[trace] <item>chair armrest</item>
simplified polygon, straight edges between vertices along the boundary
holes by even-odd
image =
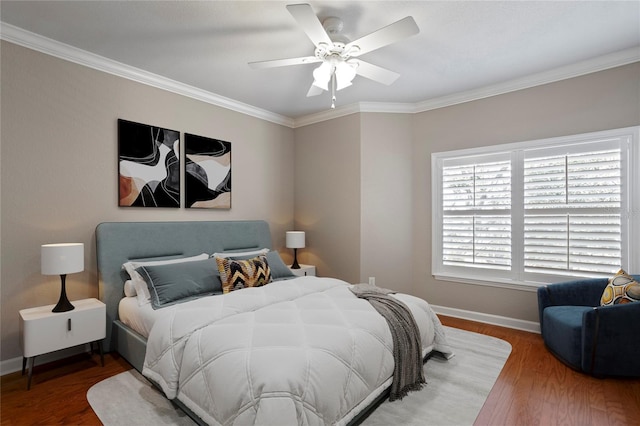
[[[583,370],[594,375],[640,376],[640,363],[637,356],[640,352],[640,302],[597,307],[584,313],[582,335],[583,347],[582,366]]]
[[[547,285],[539,289],[546,289],[546,295],[543,296],[543,302],[548,306],[598,306],[600,303],[600,299],[605,288],[608,283],[608,279],[604,278],[592,278]]]
[[[539,318],[540,328],[542,332],[543,312],[546,307],[551,306],[551,302],[550,300],[547,285],[539,287],[538,286],[537,293],[538,304]]]

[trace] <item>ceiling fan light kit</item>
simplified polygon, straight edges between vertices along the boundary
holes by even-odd
[[[358,75],[386,85],[391,85],[400,75],[389,70],[355,58],[418,33],[419,29],[413,18],[409,16],[365,36],[351,42],[344,40],[340,34],[344,25],[342,20],[336,17],[328,17],[321,23],[309,4],[294,4],[286,6],[288,10],[315,46],[314,56],[266,61],[252,62],[248,64],[253,68],[266,68],[322,62],[312,71],[313,81],[306,96],[315,96],[325,91],[331,90],[332,101],[331,108],[335,108],[335,92],[352,85],[354,78]]]

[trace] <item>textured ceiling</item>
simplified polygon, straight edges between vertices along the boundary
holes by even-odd
[[[335,15],[344,21],[343,35],[351,41],[409,15],[413,16],[420,30],[418,35],[364,55],[362,59],[400,73],[401,77],[390,87],[357,76],[353,85],[337,93],[337,106],[366,102],[393,103],[417,103],[476,90],[481,88],[524,78],[630,49],[640,51],[640,2],[590,1],[519,1],[497,2],[471,1],[310,1],[319,19]],[[3,22],[83,50],[195,87],[204,91],[287,117],[295,118],[327,110],[330,104],[329,93],[307,99],[306,94],[312,80],[313,64],[258,70],[249,68],[247,62],[313,55],[314,47],[284,6],[294,2],[272,1],[2,1],[0,7],[0,17]]]

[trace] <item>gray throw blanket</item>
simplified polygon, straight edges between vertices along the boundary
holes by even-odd
[[[424,376],[420,333],[411,311],[399,300],[390,296],[394,291],[366,284],[356,284],[351,287],[351,291],[359,298],[366,299],[386,320],[392,335],[393,343],[393,353],[395,365],[389,400],[402,399],[408,392],[421,389],[426,382]]]

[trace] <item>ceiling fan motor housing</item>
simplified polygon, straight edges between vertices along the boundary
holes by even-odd
[[[331,16],[322,21],[322,25],[325,30],[330,36],[332,35],[339,34],[342,30],[344,25],[343,21],[339,18]]]

